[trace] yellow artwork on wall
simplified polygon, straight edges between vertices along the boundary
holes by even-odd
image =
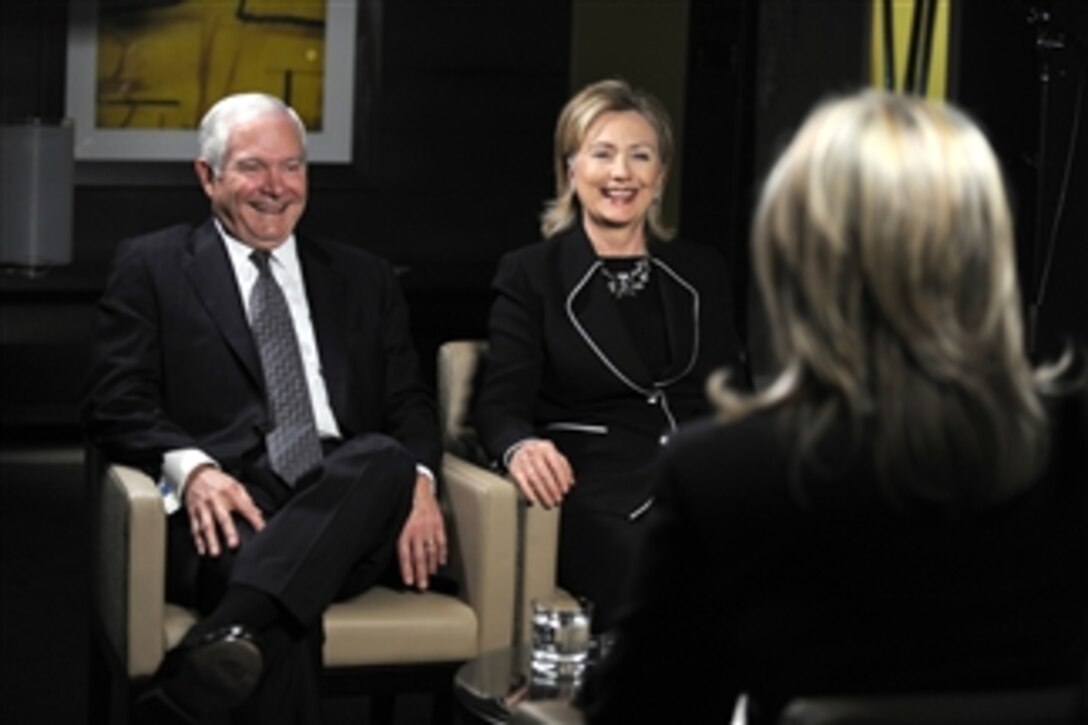
[[[261,91],[277,95],[295,108],[310,131],[319,131],[324,127],[323,104],[325,74],[327,0],[146,0],[141,3],[101,1],[98,9],[94,120],[98,129],[194,129],[209,106],[224,95],[245,91]]]
[[[928,61],[928,72],[925,81],[926,97],[943,100],[947,95],[949,55],[949,32],[950,0],[931,0],[930,5],[934,11]],[[894,90],[905,91],[912,27],[915,7],[921,0],[891,0],[893,31],[892,47],[893,51]],[[872,0],[871,55],[871,84],[878,87],[884,87],[885,83],[884,0]],[[918,53],[923,52],[923,44],[919,38]]]
[[[66,89],[66,114],[74,121],[77,161],[191,161],[196,148],[196,128],[205,111],[218,99],[234,92],[263,91],[282,97],[298,111],[308,129],[307,155],[310,162],[352,162],[355,125],[357,43],[374,38],[377,30],[369,23],[361,27],[357,20],[361,4],[355,0],[80,0],[69,5]],[[367,67],[360,78],[369,78],[374,69]]]

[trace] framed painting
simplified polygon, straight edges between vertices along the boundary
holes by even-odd
[[[357,4],[352,0],[88,0],[71,4],[68,47],[66,105],[75,126],[75,158],[80,161],[190,161],[196,156],[196,128],[207,109],[218,99],[234,92],[261,91],[280,96],[298,111],[308,130],[308,154],[310,162],[349,163],[352,159]]]

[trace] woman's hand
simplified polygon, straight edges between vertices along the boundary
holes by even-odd
[[[509,472],[529,502],[549,508],[559,505],[574,483],[573,471],[567,459],[550,440],[532,439],[519,445],[511,457],[508,466]]]

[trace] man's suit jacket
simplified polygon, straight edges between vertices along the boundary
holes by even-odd
[[[197,227],[177,226],[122,242],[100,305],[97,356],[87,399],[88,426],[92,439],[108,458],[157,473],[164,451],[196,446],[228,467],[234,462],[253,462],[262,452],[268,414],[259,359],[229,257],[211,219]],[[385,432],[405,446],[419,462],[437,472],[440,453],[433,404],[421,378],[410,333],[406,305],[390,265],[367,252],[335,243],[299,236],[297,247],[329,401],[344,439],[367,432]]]
[[[501,260],[494,282],[495,297],[490,319],[490,346],[484,381],[477,403],[476,417],[483,444],[489,454],[499,460],[512,444],[531,436],[551,438],[571,462],[578,482],[564,506],[585,506],[628,515],[648,498],[646,476],[630,474],[648,469],[664,440],[684,421],[709,411],[704,385],[710,373],[725,366],[743,375],[741,346],[735,333],[730,292],[724,261],[710,248],[680,241],[649,240],[653,279],[662,299],[671,363],[662,376],[652,376],[632,342],[620,310],[597,270],[602,266],[581,226],[508,254]]]

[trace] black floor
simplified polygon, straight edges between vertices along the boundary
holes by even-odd
[[[0,647],[3,668],[0,677],[0,722],[20,725],[82,723],[87,722],[87,603],[89,560],[81,456],[77,447],[0,449],[0,564],[0,605],[2,609]]]
[[[75,445],[13,446],[6,440],[0,448],[0,620],[0,725],[90,725],[88,714],[88,612],[90,584],[89,530],[81,449]],[[325,703],[326,725],[413,725],[430,720],[430,697],[410,694],[397,699],[392,723],[371,723],[369,703],[363,698],[330,700]]]

